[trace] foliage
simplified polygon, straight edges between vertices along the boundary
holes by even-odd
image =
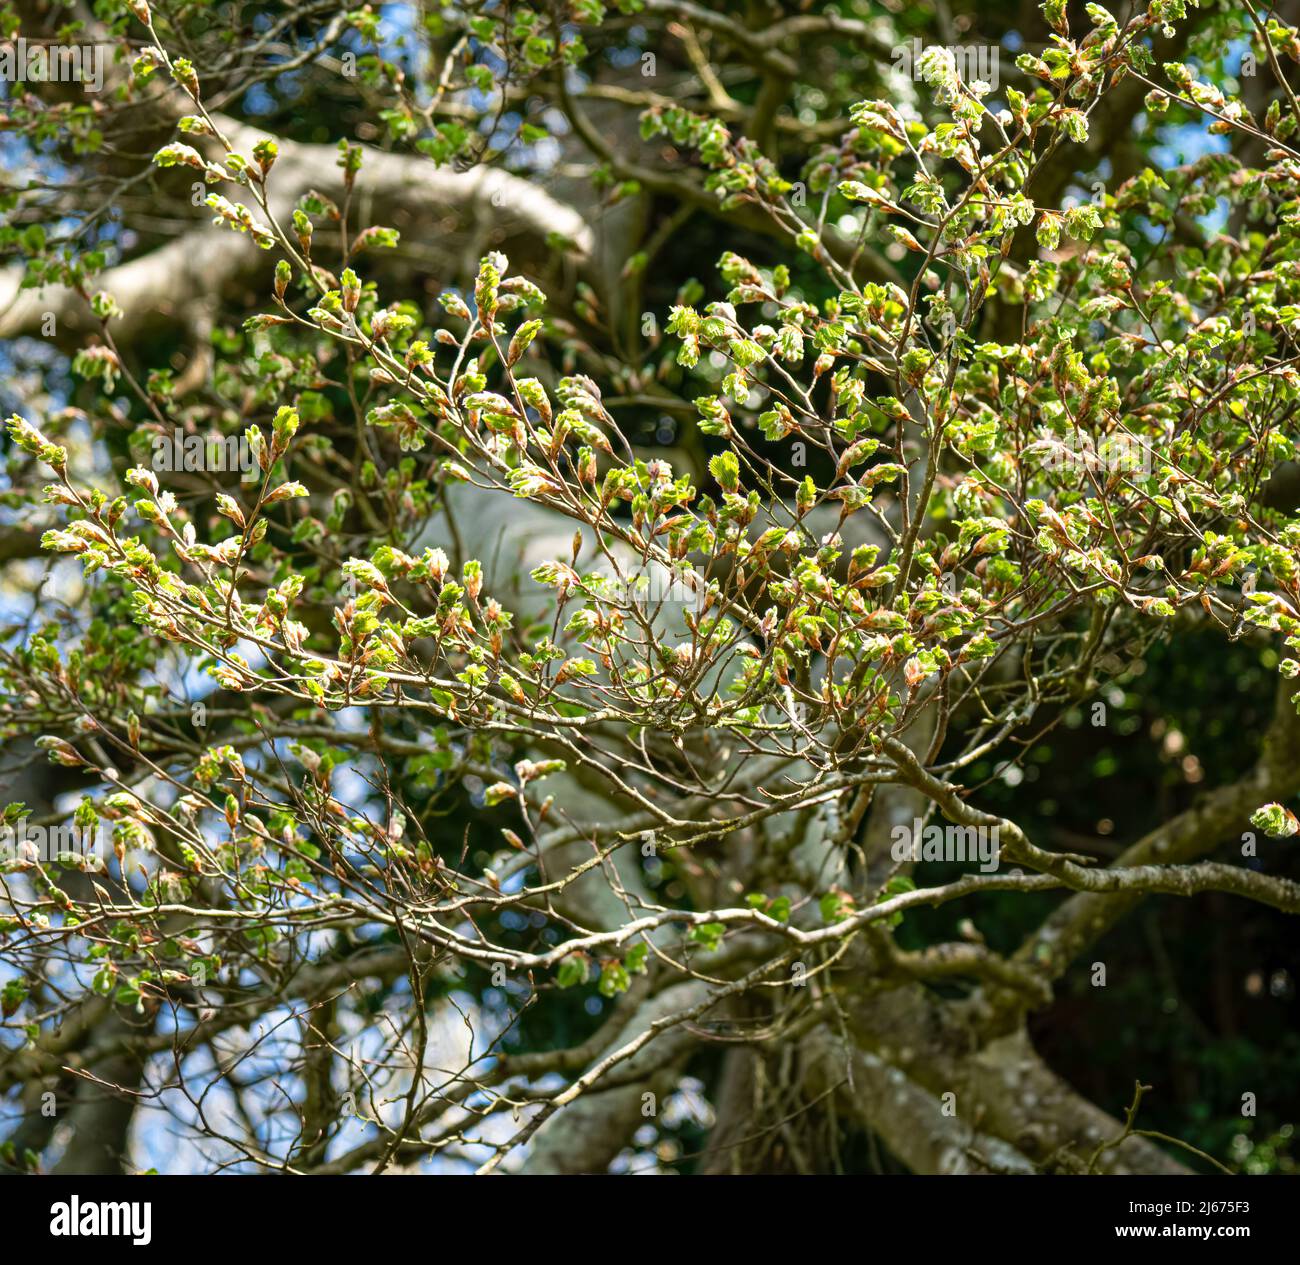
[[[4,864],[7,1085],[58,1075],[61,1034],[102,997],[167,1083],[189,1128],[249,1164],[336,1172],[439,1156],[486,1170],[545,1151],[551,1117],[585,1109],[623,1123],[599,1168],[632,1139],[640,1092],[671,1096],[686,1065],[715,1080],[709,1034],[732,1023],[761,1051],[797,1050],[812,1097],[891,1053],[900,1012],[922,1047],[898,1067],[934,1100],[990,1092],[957,1083],[950,1023],[993,1043],[1088,979],[1084,951],[1140,898],[1252,901],[1294,914],[1300,891],[1276,858],[1296,831],[1300,514],[1285,488],[1299,435],[1299,112],[1285,76],[1300,39],[1274,16],[1155,0],[1124,17],[1047,0],[1042,35],[987,83],[951,47],[929,43],[906,91],[880,67],[907,61],[915,18],[794,7],[766,28],[687,4],[435,5],[393,39],[374,10],[309,6],[240,34],[214,6],[99,2],[92,22],[116,51],[102,100],[40,92],[7,101],[40,178],[8,192],[2,243],[24,262],[23,294],[57,283],[81,296],[70,403],[24,408],[10,420],[12,503],[43,530],[69,610],[40,595],[0,667],[7,738],[37,738],[103,855],[15,856]],[[1136,664],[1191,639],[1251,645],[1273,665],[1280,702],[1254,765],[1207,769],[1217,798],[1171,811],[1111,865],[1039,837],[1032,808],[1009,794],[1066,717],[1097,719]],[[486,240],[464,284],[418,285],[418,217],[369,218],[396,154],[458,188],[496,167],[515,171],[506,206],[563,145],[589,148],[601,222],[638,199],[663,217],[611,283],[573,232],[536,244]],[[112,283],[138,240],[161,252],[132,185],[141,180],[212,213],[205,243],[236,235],[262,300],[208,325],[208,371],[180,382],[159,338]],[[294,107],[295,78],[326,62],[342,69],[336,174],[281,195],[321,138]],[[225,1059],[218,1081],[289,1079],[288,1103],[251,1091],[250,1125],[233,1133],[203,1119],[197,1086]],[[912,821],[998,846],[996,865],[938,869],[894,845]],[[677,21],[695,92],[643,92],[601,69],[653,57]],[[697,214],[734,228],[713,272],[680,278],[665,258]],[[1003,1163],[1081,1171],[1096,1161],[1068,1110],[1022,1155]],[[1268,1167],[1286,1145],[1218,1123],[1185,1129],[1222,1161]],[[912,1169],[938,1162],[906,1142],[909,1126],[857,1103],[858,1122]],[[612,101],[636,108],[641,148],[610,144],[587,112]],[[1152,1169],[1201,1159],[1132,1137],[1104,1162]],[[111,138],[126,117],[149,119],[151,169]],[[1177,122],[1191,160],[1156,161],[1157,128]],[[1224,1049],[1226,1097],[1251,1089],[1251,1062]],[[483,523],[521,524],[518,572]],[[248,1025],[276,1015],[286,1029],[264,1056]],[[460,1013],[476,1035],[447,1062],[439,1052]],[[78,162],[93,171],[94,200],[56,178]],[[1252,851],[1206,862],[1211,847],[1252,830]],[[1104,129],[1136,117],[1137,160]],[[987,941],[967,912],[999,911]]]

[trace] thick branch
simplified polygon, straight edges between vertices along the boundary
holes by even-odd
[[[439,216],[450,212],[482,233],[486,227],[503,237],[516,233],[545,242],[552,233],[572,242],[576,257],[585,260],[592,248],[593,232],[578,210],[555,199],[534,183],[490,166],[458,171],[437,167],[427,159],[365,148],[358,184],[379,217],[387,217],[400,208],[418,210],[433,243],[443,234]],[[153,319],[177,315],[202,297],[216,298],[240,283],[270,271],[270,261],[246,236],[206,223],[159,248],[108,270],[94,281],[95,287],[112,293],[125,314],[111,325],[114,336],[123,343],[130,341]],[[21,290],[22,269],[12,268],[0,272],[0,339],[41,332],[48,313],[55,317],[57,333],[97,328],[98,324],[79,295],[65,289]],[[286,221],[298,199],[312,188],[331,197],[343,195],[336,148],[326,145],[303,144],[276,137],[280,155],[268,181],[269,203],[278,220]],[[221,119],[224,132],[244,153],[265,133],[231,120]]]

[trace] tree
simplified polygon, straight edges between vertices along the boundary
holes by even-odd
[[[101,0],[92,7],[18,6],[8,20],[47,60],[5,104],[31,170],[5,197],[10,299],[0,323],[18,367],[5,550],[22,611],[0,662],[6,738],[27,764],[32,741],[55,766],[9,805],[1,932],[9,1166],[103,1172],[145,1163],[156,1112],[180,1124],[185,1165],[336,1173],[433,1163],[574,1173],[649,1162],[724,1172],[897,1165],[916,1172],[1180,1172],[1233,1160],[1146,1125],[1145,1086],[1095,1104],[1039,1055],[1028,1026],[1070,987],[1108,987],[1106,937],[1137,906],[1212,898],[1296,914],[1300,887],[1287,873],[1300,766],[1296,491],[1297,105],[1285,75],[1300,38],[1274,15],[1159,0],[1123,14],[1051,0],[1010,24],[965,5],[954,20],[878,6],[701,6],[669,0],[348,10],[329,2],[259,8]],[[1009,796],[1031,772],[1070,786],[1071,770],[1034,762],[1071,722],[1104,728],[1119,686],[1181,646],[1203,656],[1213,637],[1272,666],[1277,704],[1211,784],[1110,855],[1048,840]],[[81,84],[60,79],[58,51],[83,51]],[[1167,120],[1191,158],[1159,161]]]

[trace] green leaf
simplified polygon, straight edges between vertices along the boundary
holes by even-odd
[[[558,967],[557,976],[557,984],[562,990],[583,984],[588,980],[590,963],[588,958],[582,954],[575,953],[563,959]]]
[[[688,933],[688,940],[701,945],[708,952],[716,951],[726,930],[725,925],[717,922],[709,922],[691,927]]]

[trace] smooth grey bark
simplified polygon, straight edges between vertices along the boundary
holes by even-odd
[[[529,1174],[602,1173],[630,1140],[639,1123],[652,1118],[662,1108],[664,1095],[674,1086],[679,1064],[692,1050],[697,1039],[681,1025],[667,1029],[612,1072],[610,1078],[631,1083],[587,1093],[552,1116],[534,1135],[522,1169]],[[644,1031],[653,1022],[698,1003],[706,997],[709,986],[702,981],[690,980],[674,985],[645,1001],[609,1046],[614,1050]],[[646,1094],[654,1094],[653,1102],[647,1102]]]
[[[593,246],[593,233],[580,210],[554,199],[544,188],[497,168],[479,167],[462,172],[439,168],[426,159],[363,148],[362,186],[379,223],[403,211],[419,214],[426,222],[432,216],[451,217],[482,247],[525,237],[542,244],[552,232],[572,241],[575,258],[585,260]],[[275,254],[258,249],[247,236],[208,223],[206,218],[175,240],[106,271],[95,280],[95,288],[111,292],[124,312],[109,328],[120,345],[134,341],[148,327],[167,320],[190,322],[197,306],[212,308],[223,295],[262,276],[268,289]],[[0,339],[41,333],[52,316],[56,337],[96,330],[99,324],[78,294],[62,287],[21,290],[22,269],[0,269]],[[334,197],[342,197],[341,175],[333,146],[299,143],[276,137],[281,152],[268,187],[271,210],[283,226],[298,199],[311,188]],[[238,150],[248,151],[265,132],[229,119],[221,119],[223,130]],[[254,207],[259,223],[266,218]]]

